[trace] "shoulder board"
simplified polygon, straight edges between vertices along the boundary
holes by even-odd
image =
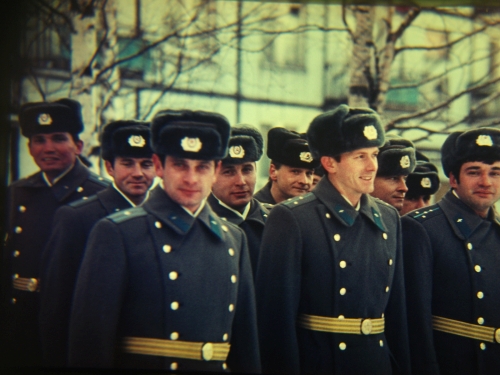
[[[425,207],[421,209],[416,210],[409,213],[407,215],[420,222],[424,221],[437,215],[441,213],[442,211],[440,207],[436,204],[431,206]]]
[[[291,208],[291,207],[295,207],[299,205],[301,205],[305,203],[310,202],[316,199],[316,196],[312,193],[310,192],[303,195],[292,198],[289,199],[281,203],[283,204]]]
[[[111,182],[108,180],[92,172],[91,171],[88,177],[88,180],[104,187],[105,187],[109,186]]]
[[[372,199],[378,204],[379,204],[396,209],[393,206],[386,202],[376,197],[371,196]]]
[[[274,207],[274,205],[270,203],[267,203],[259,202],[261,206],[265,208],[269,211]]]
[[[75,208],[77,208],[85,205],[98,199],[96,195],[92,195],[92,196],[79,199],[68,204],[68,206]]]
[[[147,212],[141,207],[136,207],[134,208],[126,209],[113,214],[107,217],[109,219],[115,223],[121,223],[126,221],[130,219],[142,216],[146,216]]]

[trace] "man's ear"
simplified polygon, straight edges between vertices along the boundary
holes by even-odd
[[[337,163],[338,163],[333,157],[327,156],[322,156],[320,160],[321,163],[324,169],[329,173],[335,173],[337,170]]]
[[[110,161],[106,160],[105,161],[105,167],[107,172],[110,176],[114,177],[114,169],[113,165]]]
[[[278,168],[277,170],[274,164],[270,164],[269,171],[269,177],[270,177],[272,181],[277,181]]]
[[[162,162],[157,154],[153,154],[152,157],[153,162],[155,167],[156,176],[160,178],[163,178],[163,167]],[[166,160],[162,161],[165,162],[166,162]]]
[[[449,172],[449,182],[451,187],[453,188],[457,188],[458,186],[458,182],[456,178],[453,173],[454,172]]]
[[[84,143],[82,140],[79,140],[75,142],[76,148],[77,148],[76,155],[81,155],[82,151],[83,151]]]

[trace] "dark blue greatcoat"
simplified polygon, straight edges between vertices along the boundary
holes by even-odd
[[[44,281],[41,286],[40,293],[40,332],[45,365],[51,366],[65,366],[67,362],[68,327],[72,298],[78,272],[83,256],[86,243],[91,230],[95,223],[102,218],[123,209],[131,208],[131,204],[111,185],[89,198],[76,201],[59,208],[55,215],[52,233],[43,254],[41,277]]]
[[[500,328],[500,218],[491,209],[487,219],[483,219],[450,191],[443,198],[439,203],[410,213],[402,218],[403,238],[409,329],[413,367],[416,374],[498,374],[500,367],[500,344],[487,342],[434,330],[432,324],[432,315],[488,327]]]
[[[256,193],[254,194],[254,198],[258,200],[259,202],[264,203],[272,204],[272,205],[276,204],[276,202],[271,193],[272,180],[271,182],[270,180],[267,184]]]
[[[253,273],[255,276],[262,236],[264,229],[265,223],[269,214],[269,210],[261,203],[254,198],[250,201],[251,206],[246,219],[244,219],[226,207],[222,206],[215,196],[211,194],[208,199],[208,201],[212,209],[222,220],[226,220],[238,226],[243,229],[246,235],[249,247],[250,258],[252,266]]]
[[[256,281],[259,333],[263,373],[304,374],[406,374],[410,373],[401,242],[400,217],[394,208],[368,195],[362,195],[360,212],[356,211],[339,193],[327,178],[320,181],[312,192],[274,206],[269,216],[263,236]],[[385,318],[385,333],[370,335],[330,333],[307,330],[296,325],[298,314],[351,318]]]
[[[222,220],[206,204],[196,219],[190,215],[158,186],[152,191],[148,200],[143,206],[120,212],[99,221],[91,232],[76,286],[69,333],[69,365],[77,367],[113,367],[143,369],[176,369],[180,371],[223,371],[227,368],[237,372],[260,372],[260,364],[257,333],[254,290],[247,244],[244,233],[240,228]],[[220,361],[201,361],[151,355],[125,353],[120,344],[125,337],[152,338],[195,342],[232,343],[227,363]]]
[[[77,159],[75,166],[53,186],[49,187],[40,172],[10,184],[8,191],[8,199],[9,209],[7,241],[4,250],[4,272],[2,283],[4,287],[2,329],[0,336],[4,343],[2,352],[5,356],[5,360],[0,362],[17,366],[36,366],[41,364],[41,356],[40,341],[38,330],[39,298],[38,288],[33,292],[13,288],[13,277],[40,279],[40,273],[42,253],[51,231],[52,222],[55,212],[59,207],[79,199],[93,195],[108,186],[109,182],[89,170]]]

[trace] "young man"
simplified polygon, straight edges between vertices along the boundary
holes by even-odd
[[[22,134],[29,139],[28,143],[29,151],[40,171],[28,177],[12,183],[8,190],[9,214],[7,226],[7,237],[4,256],[5,264],[3,279],[4,290],[0,338],[2,342],[2,364],[17,367],[41,365],[41,356],[38,318],[39,308],[40,264],[42,252],[50,233],[52,221],[56,209],[75,200],[92,195],[106,187],[108,182],[88,170],[78,159],[84,143],[77,137],[84,127],[81,115],[81,105],[72,99],[61,99],[54,102],[28,103],[21,107],[19,119]]]
[[[409,360],[399,215],[394,208],[371,197],[377,166],[378,149],[384,142],[384,131],[378,115],[370,109],[358,109],[342,105],[317,117],[310,124],[307,135],[313,157],[320,159],[327,174],[311,192],[274,207],[269,216],[263,236],[256,280],[259,332],[263,373],[374,374],[409,373]]]
[[[223,219],[241,227],[245,232],[248,241],[253,273],[255,274],[262,235],[269,211],[260,202],[253,198],[254,190],[257,176],[256,171],[256,163],[263,154],[263,140],[261,134],[255,129],[250,127],[232,128],[229,144],[229,153],[222,161],[222,165],[212,189],[212,193],[208,200],[214,212]]]
[[[89,233],[96,222],[106,216],[121,210],[141,205],[146,198],[155,176],[150,139],[149,123],[130,121],[116,121],[106,125],[102,131],[101,144],[101,154],[108,172],[113,179],[113,184],[90,198],[76,201],[57,210],[54,220],[53,231],[45,249],[42,260],[42,277],[44,282],[41,286],[40,330],[45,364],[52,367],[65,366],[67,362],[68,329],[71,304],[76,279]]]
[[[313,190],[314,188],[321,179],[325,174],[324,168],[320,165],[315,168],[314,169],[313,174],[313,178],[311,186],[309,191]]]
[[[256,324],[254,292],[251,267],[245,235],[241,229],[215,215],[206,202],[219,168],[218,161],[226,155],[230,128],[226,118],[215,113],[183,110],[179,111],[167,110],[157,114],[151,123],[153,158],[157,175],[162,179],[162,186],[155,188],[142,206],[122,211],[99,221],[91,232],[77,281],[71,314],[69,340],[69,366],[95,368],[110,367],[188,371],[223,371],[229,368],[234,371],[256,373],[260,371]]]
[[[424,212],[414,211],[402,218],[404,255],[410,341],[414,374],[497,374],[500,367],[500,279],[497,274],[500,267],[500,218],[494,209],[494,203],[500,198],[500,130],[489,128],[480,128],[450,134],[441,148],[443,170],[449,178],[451,189],[437,204],[427,207]]]
[[[371,195],[393,206],[400,212],[403,207],[405,194],[408,190],[406,183],[407,176],[414,170],[416,162],[415,149],[412,142],[400,137],[393,136],[387,138],[384,146],[380,148],[378,156],[378,169],[374,184],[374,189]]]
[[[308,192],[311,186],[313,170],[320,162],[313,159],[306,140],[304,136],[298,133],[282,128],[271,128],[268,133],[268,138],[267,155],[271,160],[269,172],[270,180],[264,187],[255,194],[254,198],[263,203],[276,204],[293,197],[303,195]]]

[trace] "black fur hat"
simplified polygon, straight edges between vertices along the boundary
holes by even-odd
[[[385,133],[379,115],[373,110],[366,108],[352,108],[344,104],[342,104],[335,109],[319,115],[313,119],[307,131],[307,137],[312,154],[315,159],[320,159],[321,156],[335,156],[361,148],[380,147],[384,144],[385,138]]]
[[[65,98],[52,102],[35,102],[27,103],[21,106],[19,116],[19,121],[22,135],[28,138],[36,134],[45,134],[59,132],[66,132],[75,135],[81,133],[84,128],[82,117],[82,109],[80,103],[71,99]]]
[[[377,176],[391,176],[408,175],[415,169],[416,161],[416,156],[414,144],[410,141],[398,136],[387,136],[385,145],[379,149],[378,160],[378,165]]]
[[[217,113],[201,111],[181,110],[165,110],[157,113],[152,121],[151,130],[152,146],[154,153],[161,155],[169,155],[181,158],[204,160],[217,160],[226,157],[230,131],[230,125],[228,121],[224,116]]]
[[[460,132],[455,132],[450,134],[443,144],[441,150],[441,154],[442,164],[445,175],[449,177],[449,172],[458,169],[466,162],[473,161],[484,161],[491,162],[500,160],[500,130],[492,128],[478,128]]]
[[[242,125],[239,127],[235,127],[231,129],[231,135],[229,140],[228,155],[223,160],[223,164],[240,164],[248,162],[255,162],[259,160],[263,153],[263,138],[259,131],[255,128],[247,125]]]
[[[313,158],[310,151],[305,135],[279,127],[269,129],[268,135],[267,156],[273,161],[292,167],[312,169],[319,165],[319,160]]]
[[[111,160],[117,156],[123,157],[150,158],[153,152],[151,147],[150,124],[146,122],[120,120],[120,121],[111,122],[104,126],[101,136],[101,157],[105,160]]]
[[[407,178],[406,183],[408,190],[406,194],[406,198],[412,198],[422,196],[435,194],[438,191],[440,184],[437,167],[431,162],[422,160],[418,160],[415,169]]]

